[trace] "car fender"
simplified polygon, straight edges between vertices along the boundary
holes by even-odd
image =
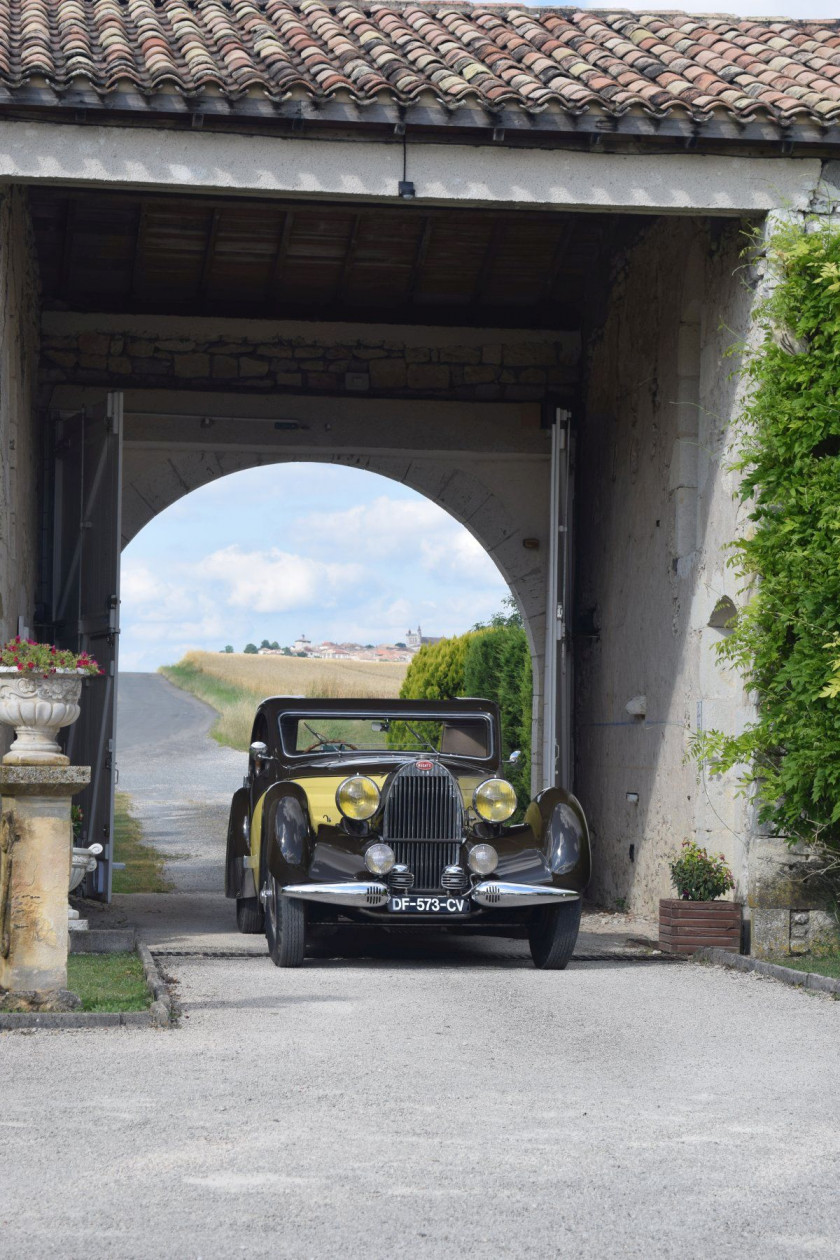
[[[272,786],[263,799],[261,838],[261,871],[270,871],[281,884],[299,882],[306,878],[314,840],[306,792],[299,784],[282,782]]]
[[[229,898],[237,898],[241,896],[254,896],[252,873],[248,865],[250,857],[250,832],[249,793],[246,788],[240,788],[233,795],[229,816],[226,846],[225,877],[225,895]]]
[[[537,845],[544,854],[552,876],[562,882],[572,882],[581,892],[588,884],[591,872],[591,846],[588,826],[582,806],[573,794],[560,787],[551,787],[538,795],[526,811],[525,822],[531,828]]]

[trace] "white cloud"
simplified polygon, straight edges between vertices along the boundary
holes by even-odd
[[[245,552],[236,544],[206,556],[196,567],[196,576],[218,580],[226,589],[226,601],[230,606],[249,608],[256,612],[285,612],[316,604],[329,606],[336,603],[340,593],[361,585],[364,580],[364,570],[358,565],[342,563],[328,563],[273,548],[267,551]]]
[[[246,643],[268,639],[290,644],[302,631],[311,638],[381,643],[403,640],[406,630],[420,622],[427,635],[456,635],[496,611],[507,588],[478,542],[441,508],[404,487],[393,486],[367,472],[302,465],[292,468],[255,469],[223,478],[191,494],[150,523],[130,545],[123,557],[121,668],[148,669],[180,659],[189,648],[220,650],[228,642],[241,651]],[[375,493],[387,485],[390,493]]]
[[[338,549],[345,554],[380,562],[402,558],[407,568],[418,565],[427,573],[444,582],[492,583],[500,580],[496,567],[479,542],[444,510],[428,499],[405,500],[383,496],[341,511],[310,513],[295,524],[293,532],[297,544],[333,553]]]

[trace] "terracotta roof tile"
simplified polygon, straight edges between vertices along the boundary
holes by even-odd
[[[473,101],[495,110],[504,104],[536,113],[552,106],[576,114],[587,108],[617,117],[632,108],[660,117],[676,109],[701,120],[715,110],[745,120],[762,114],[782,124],[809,118],[823,125],[840,120],[840,21],[758,20],[716,15],[539,9],[495,3],[415,3],[405,0],[0,0],[0,84],[13,91],[44,79],[58,94],[85,80],[103,97],[128,82],[145,95],[174,90],[191,100],[213,90],[233,101],[251,91],[278,102],[300,91],[322,100],[339,93],[362,104],[382,99],[405,105],[429,92],[448,108]]]

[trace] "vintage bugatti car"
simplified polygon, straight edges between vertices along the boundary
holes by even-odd
[[[521,823],[511,822],[518,808],[515,790],[503,776],[498,706],[480,698],[451,701],[316,700],[275,696],[260,703],[254,722],[247,777],[232,801],[227,839],[226,896],[236,899],[237,923],[243,933],[266,933],[270,955],[277,966],[300,966],[310,943],[347,923],[395,930],[422,927],[528,939],[537,968],[563,969],[571,956],[579,928],[582,895],[590,874],[590,848],[584,812],[575,797],[560,788],[548,788],[529,804]]]

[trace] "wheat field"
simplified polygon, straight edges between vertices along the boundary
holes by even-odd
[[[189,652],[175,665],[162,667],[160,672],[173,683],[209,704],[220,715],[210,734],[221,743],[242,750],[247,749],[257,702],[270,695],[301,695],[310,698],[397,698],[407,669],[406,664],[327,660],[234,653],[228,654],[195,650]]]

